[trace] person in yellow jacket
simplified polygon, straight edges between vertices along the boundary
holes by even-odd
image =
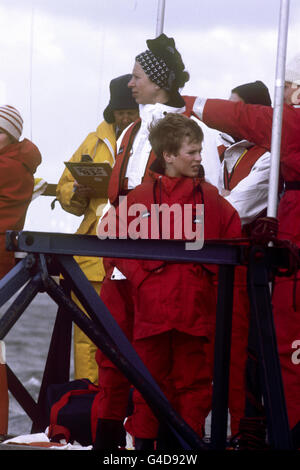
[[[96,163],[108,161],[112,167],[115,161],[116,141],[122,131],[139,117],[138,106],[132,96],[131,91],[127,85],[131,77],[131,73],[113,79],[110,83],[110,101],[103,114],[104,120],[97,128],[96,132],[91,132],[76,151],[70,161],[79,162],[89,157]],[[64,210],[78,216],[85,215],[76,233],[79,234],[96,235],[96,228],[108,199],[96,197],[91,188],[77,183],[69,170],[65,169],[57,185],[56,196]],[[98,379],[98,369],[95,359],[96,346],[91,341],[75,324],[74,327],[74,379],[87,378],[96,383]],[[87,257],[78,256],[74,258],[99,295],[105,274],[102,259],[95,257]],[[72,297],[76,303],[83,310],[82,306],[73,292]]]

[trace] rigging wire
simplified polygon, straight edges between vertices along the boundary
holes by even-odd
[[[161,33],[162,35],[164,27],[165,7],[165,0],[158,0],[157,11],[157,17],[156,30],[156,34],[157,38]]]
[[[32,2],[31,14],[30,25],[30,48],[29,69],[29,111],[30,133],[30,138],[32,141],[32,136],[33,132],[32,127],[33,127],[32,120],[32,114],[33,116],[32,107],[32,91],[33,69],[33,56],[34,34],[34,2]]]
[[[98,69],[99,76],[98,81],[99,79],[98,89],[97,110],[97,115],[99,110],[102,108],[101,103],[102,105],[103,94],[104,84],[103,73],[104,53],[106,42],[106,29],[105,24],[103,21],[101,25],[102,29],[100,37],[100,44],[99,65],[99,71]]]

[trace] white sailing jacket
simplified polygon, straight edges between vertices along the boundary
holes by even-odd
[[[231,175],[239,170],[239,163],[248,150],[255,146],[246,140],[235,142],[232,137],[224,133],[218,136],[217,144],[218,148],[225,147],[218,180],[218,187],[220,194],[224,195],[225,199],[237,210],[241,219],[242,225],[250,223],[267,207],[269,183],[270,159],[270,152],[264,152],[256,161],[250,170],[249,174],[241,179],[230,191],[226,196],[226,172]]]

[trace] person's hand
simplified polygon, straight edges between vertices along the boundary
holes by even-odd
[[[73,187],[73,191],[80,197],[86,198],[90,198],[89,199],[95,196],[94,190],[88,186],[80,184],[76,181],[74,181]]]
[[[273,217],[266,216],[264,217],[260,217],[255,220],[253,224],[253,228],[252,228],[250,237],[254,243],[259,244],[265,244],[269,242],[277,239],[278,231],[278,219]]]

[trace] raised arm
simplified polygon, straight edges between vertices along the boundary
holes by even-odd
[[[212,99],[207,99],[197,98],[194,106],[194,110],[199,117],[207,126],[221,131],[239,138],[242,138],[261,146],[270,150],[271,140],[273,109],[269,106],[253,105],[248,105],[241,102],[233,102],[228,100]]]

